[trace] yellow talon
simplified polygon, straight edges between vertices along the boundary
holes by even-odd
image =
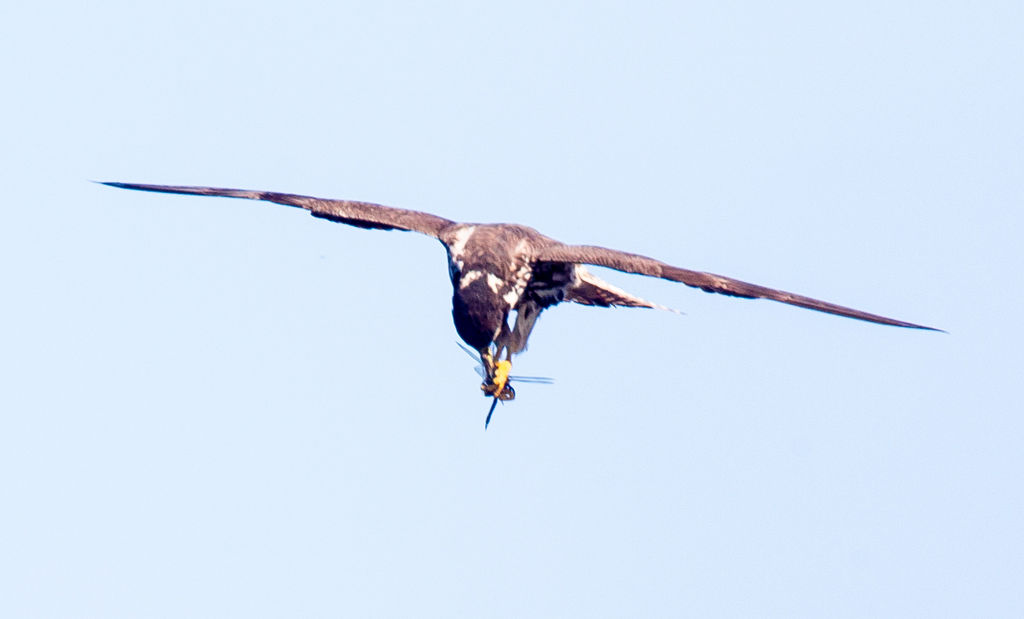
[[[501,397],[505,394],[511,368],[511,362],[507,360],[501,360],[494,363],[493,375],[490,381],[482,383],[481,387],[486,395],[498,397],[501,399],[511,399],[509,396]]]
[[[498,393],[502,392],[508,380],[509,373],[511,369],[511,363],[507,360],[503,360],[496,362],[494,372],[494,382],[497,388]]]

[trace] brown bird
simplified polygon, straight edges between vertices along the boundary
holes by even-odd
[[[284,193],[219,188],[106,182],[109,186],[146,191],[253,199],[302,208],[318,217],[367,229],[414,231],[434,237],[446,247],[453,292],[452,302],[454,323],[459,336],[479,354],[486,374],[481,389],[496,402],[515,398],[508,377],[512,356],[524,350],[537,318],[543,310],[564,301],[603,307],[617,306],[667,309],[625,292],[588,272],[583,264],[675,281],[709,292],[744,298],[763,298],[818,311],[885,325],[939,331],[933,328],[873,314],[835,304],[718,275],[676,267],[651,258],[597,246],[566,245],[525,226],[510,224],[475,224],[455,222],[432,214],[355,201],[327,199]],[[514,323],[509,325],[510,312],[516,311]]]

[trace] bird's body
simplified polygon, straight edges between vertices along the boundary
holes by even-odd
[[[564,301],[603,307],[617,306],[668,309],[630,294],[592,275],[583,265],[588,264],[679,282],[711,292],[746,298],[765,298],[801,307],[880,324],[930,330],[935,329],[709,273],[679,268],[639,255],[593,246],[565,245],[528,227],[514,224],[469,224],[456,222],[431,214],[362,202],[322,199],[292,194],[230,189],[114,183],[103,183],[115,187],[160,192],[256,199],[303,208],[315,216],[367,229],[416,231],[437,238],[447,249],[453,293],[453,320],[459,336],[479,353],[486,372],[483,391],[497,400],[515,397],[506,381],[512,356],[523,351],[537,318],[543,310]],[[516,317],[510,326],[509,320],[512,313]]]
[[[511,224],[456,224],[444,230],[440,236],[448,251],[449,268],[453,289],[453,319],[460,337],[468,344],[479,350],[495,344],[498,357],[506,350],[508,358],[524,349],[533,326],[541,311],[566,300],[593,305],[617,305],[641,307],[659,307],[615,288],[591,275],[582,265],[566,262],[548,262],[537,260],[544,250],[561,244],[529,227]],[[516,320],[510,325],[507,319],[514,310]]]

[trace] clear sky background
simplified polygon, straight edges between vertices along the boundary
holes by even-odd
[[[560,2],[182,2],[167,3],[5,3],[1,9],[4,221],[0,231],[0,617],[1024,617],[1024,407],[1020,405],[1024,178],[1024,4],[1007,2]],[[523,222],[565,242],[603,244],[948,330],[949,335],[882,327],[770,303],[710,295],[676,284],[602,271],[620,287],[687,313],[559,306],[543,316],[515,372],[555,377],[555,386],[523,386],[484,433],[486,408],[470,359],[456,347],[444,250],[427,236],[353,229],[269,203],[127,192],[90,183],[90,179],[268,189],[384,203],[471,221]]]

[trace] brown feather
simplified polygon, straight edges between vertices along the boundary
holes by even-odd
[[[650,302],[627,292],[595,276],[581,265],[576,265],[576,281],[566,291],[565,300],[579,304],[603,307],[630,307],[659,309],[678,313],[682,313],[677,310]]]
[[[366,229],[415,231],[437,238],[444,228],[455,223],[450,220],[424,212],[396,208],[365,202],[325,199],[285,193],[193,186],[172,186],[111,182],[104,182],[100,184],[121,188],[156,192],[227,197],[266,201],[305,209],[314,216]]]
[[[827,302],[710,273],[685,269],[673,266],[648,257],[595,246],[572,246],[559,244],[542,249],[534,259],[538,262],[570,262],[601,266],[625,272],[655,277],[678,282],[709,292],[744,298],[763,298],[818,311],[880,324],[910,328],[940,331],[934,328],[877,315]]]
[[[710,292],[744,298],[763,298],[818,311],[880,324],[937,331],[942,330],[865,312],[827,302],[710,273],[676,267],[645,256],[594,246],[571,246],[562,244],[527,227],[507,224],[460,226],[448,219],[427,213],[355,201],[325,199],[293,194],[196,186],[174,186],[110,182],[103,182],[112,187],[156,192],[227,197],[266,201],[305,209],[314,216],[366,229],[415,231],[437,238],[452,251],[458,244],[458,234],[468,229],[475,235],[472,249],[467,251],[478,265],[501,267],[516,264],[517,259],[535,267],[529,275],[535,284],[537,275],[551,270],[536,267],[544,263],[589,264],[678,282]],[[567,300],[579,303],[603,306],[660,307],[628,294],[587,274],[565,290]],[[524,249],[512,249],[525,241]],[[450,259],[462,261],[461,257],[449,255]]]

